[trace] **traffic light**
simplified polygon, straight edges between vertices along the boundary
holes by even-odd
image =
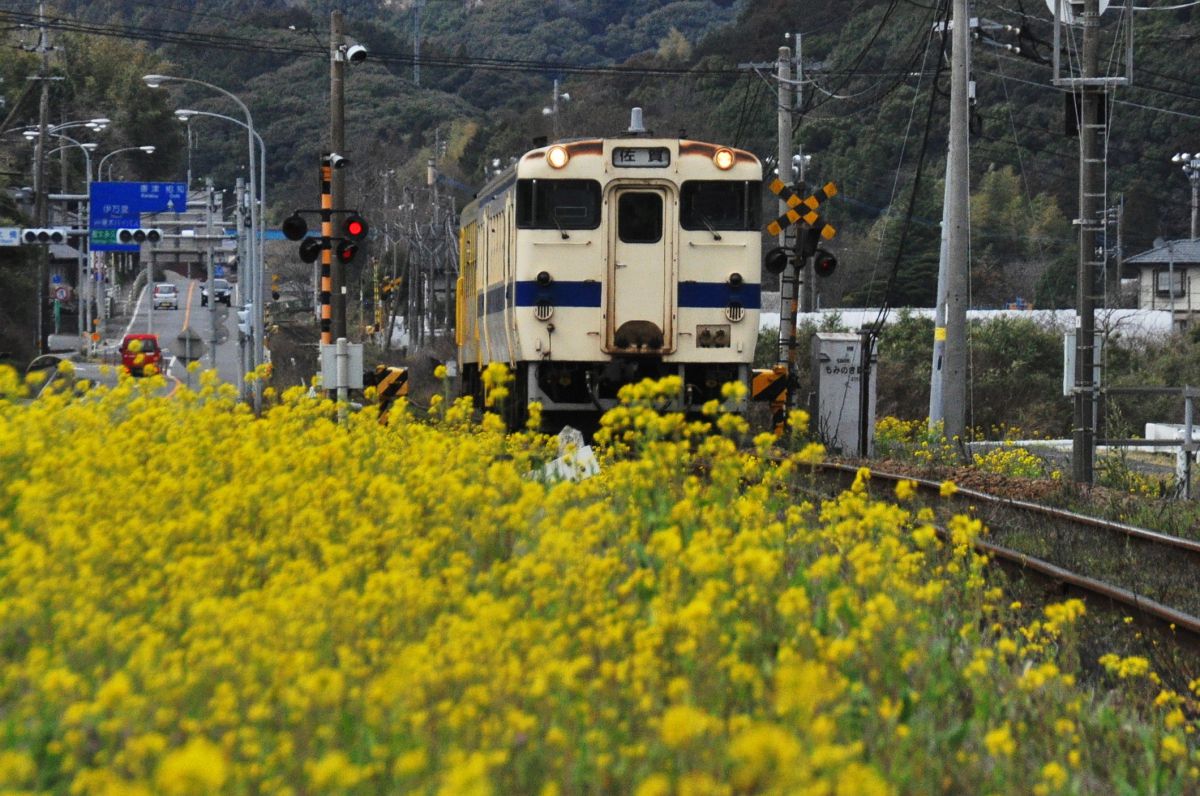
[[[827,277],[833,274],[837,265],[837,259],[833,254],[823,249],[816,249],[813,262],[814,270],[815,274],[820,277]]]
[[[273,301],[278,301],[280,298],[280,284],[279,282],[280,278],[278,273],[273,273],[271,276],[271,296]]]
[[[299,256],[302,262],[309,263],[315,262],[319,256],[323,248],[321,240],[314,238],[305,238],[301,243],[299,249]]]
[[[346,264],[352,262],[358,251],[358,247],[357,243],[351,240],[340,240],[337,246],[336,252],[339,262]]]
[[[21,242],[24,244],[60,244],[66,242],[66,230],[62,228],[27,228],[21,230]]]
[[[358,241],[364,238],[368,231],[368,225],[366,221],[356,213],[352,213],[345,218],[343,225],[343,230],[346,237],[354,241]]]
[[[337,245],[336,252],[339,262],[347,264],[353,260],[359,249],[359,242],[366,237],[368,230],[368,224],[358,213],[350,213],[345,218],[342,225],[343,237]]]
[[[306,236],[308,229],[306,221],[297,212],[282,221],[281,229],[286,238],[290,240],[297,241],[302,239]]]
[[[117,239],[119,243],[124,244],[158,243],[162,238],[162,233],[161,229],[155,228],[125,228],[117,230]]]
[[[771,249],[765,254],[763,267],[770,273],[779,274],[786,269],[788,261],[788,250],[783,247],[776,247]]]
[[[237,310],[237,323],[239,332],[244,335],[250,336],[251,332],[251,318],[253,311],[253,303],[249,301],[242,309]]]

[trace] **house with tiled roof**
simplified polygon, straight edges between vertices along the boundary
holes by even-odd
[[[1167,241],[1157,241],[1154,248],[1123,260],[1126,269],[1136,269],[1138,276],[1138,309],[1171,310],[1174,329],[1179,330],[1188,329],[1200,323],[1200,239],[1180,239]]]

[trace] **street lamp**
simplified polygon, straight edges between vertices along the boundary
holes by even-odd
[[[145,145],[141,146],[135,146],[119,148],[107,153],[100,161],[97,167],[96,174],[99,179],[102,175],[105,162],[114,155],[131,151],[140,151],[148,155],[152,154],[156,151],[156,147],[152,145]],[[111,179],[112,173],[112,166],[110,165],[108,174],[108,178]]]
[[[88,244],[87,223],[81,209],[77,214],[78,227],[83,233],[77,249],[77,282],[79,289],[81,307],[77,314],[79,334],[82,336],[90,327],[90,295],[91,285],[90,270],[86,265],[90,257],[90,252],[85,255],[84,248]],[[85,158],[85,182],[84,197],[90,197],[90,184],[92,180],[91,153],[99,147],[95,142],[82,143],[60,132],[54,133],[60,138],[70,142],[52,150],[44,155],[48,157],[61,151],[76,147],[82,150]],[[89,202],[89,198],[80,203],[80,207]],[[90,204],[87,216],[90,218]]]
[[[255,299],[264,295],[264,287],[265,273],[260,249],[257,263],[252,258],[247,271],[249,278],[249,293],[251,297],[251,347],[255,361],[261,364],[264,358],[262,351],[263,339],[263,302]],[[233,117],[217,113],[193,109],[177,109],[174,114],[176,118],[187,123],[190,135],[190,121],[196,117],[207,117],[220,119],[234,123],[248,130],[257,142],[259,154],[258,159],[259,179],[258,184],[260,192],[258,200],[265,212],[266,154],[265,144],[260,134],[245,123]],[[252,236],[258,239],[260,248],[264,236],[262,228],[254,227],[252,218]],[[251,173],[254,173],[255,164],[253,160],[248,164]],[[265,219],[260,218],[260,223],[265,223]]]
[[[1176,153],[1171,159],[1173,163],[1181,164],[1181,168],[1188,177],[1192,187],[1191,210],[1191,229],[1190,236],[1192,240],[1196,240],[1198,236],[1198,220],[1200,220],[1200,183],[1200,152],[1194,153],[1184,153]]]
[[[246,120],[248,161],[250,165],[251,227],[255,234],[251,236],[250,259],[254,270],[262,271],[261,242],[258,238],[259,222],[259,212],[258,208],[259,192],[258,180],[253,165],[255,160],[254,153],[255,134],[252,116],[247,106],[235,95],[227,90],[215,85],[198,79],[156,74],[143,75],[143,80],[149,88],[158,88],[167,82],[181,82],[203,86],[226,96],[235,102],[244,115]],[[261,296],[253,296],[254,321],[251,325],[254,336],[252,348],[252,364],[255,368],[262,363],[262,301]],[[261,383],[256,380],[254,394],[256,411],[261,410]]]
[[[260,192],[259,201],[265,211],[265,195],[266,173],[265,159],[266,155],[265,144],[260,134],[256,131],[247,127],[247,124],[233,117],[217,113],[192,109],[179,109],[174,112],[175,117],[181,121],[187,123],[190,136],[190,123],[192,119],[198,116],[217,118],[232,122],[250,131],[258,145],[259,155],[258,159],[259,177],[258,185]],[[249,165],[252,172],[254,167],[253,160]],[[189,180],[191,170],[189,165]],[[263,234],[260,229],[257,234]]]
[[[555,78],[553,82],[552,106],[543,107],[542,112],[543,116],[552,116],[554,140],[559,138],[559,100],[570,101],[571,97],[569,93],[559,89],[559,80]]]

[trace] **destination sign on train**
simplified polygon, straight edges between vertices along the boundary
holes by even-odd
[[[670,165],[670,151],[664,147],[618,147],[613,149],[613,165],[619,167],[664,167]]]

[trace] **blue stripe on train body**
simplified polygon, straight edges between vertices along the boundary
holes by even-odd
[[[681,282],[678,288],[678,306],[690,308],[723,308],[732,302],[738,302],[746,309],[759,309],[761,301],[760,284],[744,284],[734,287],[724,282]]]
[[[544,287],[531,280],[515,282],[515,307],[534,307],[540,301],[545,301],[556,307],[572,307],[599,308],[602,302],[601,283],[594,281],[558,281]],[[683,282],[678,284],[678,306],[684,308],[723,308],[735,300],[746,309],[760,309],[761,289],[759,284],[744,284],[735,288],[724,282],[703,283],[697,282]],[[506,293],[504,285],[494,285],[487,290],[487,315],[503,310]],[[483,315],[484,295],[477,295],[477,311]]]

